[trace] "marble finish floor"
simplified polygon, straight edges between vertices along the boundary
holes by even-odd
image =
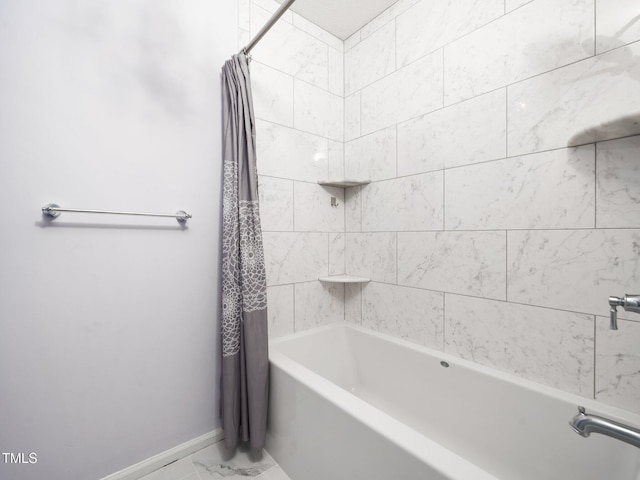
[[[156,471],[142,477],[138,480],[210,480],[215,479],[238,480],[291,480],[277,463],[265,452],[258,456],[252,452],[238,449],[234,455],[230,455],[225,448],[223,442],[218,442],[187,457],[172,463]]]

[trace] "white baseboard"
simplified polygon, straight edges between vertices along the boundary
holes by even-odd
[[[102,478],[101,480],[137,480],[141,477],[150,473],[170,463],[188,456],[204,448],[217,442],[223,438],[223,431],[219,428],[163,452],[117,472]]]

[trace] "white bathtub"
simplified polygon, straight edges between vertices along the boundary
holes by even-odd
[[[280,339],[270,343],[271,394],[266,448],[293,480],[486,480],[640,480],[640,449],[598,434],[583,439],[567,425],[582,404],[589,413],[595,413],[640,428],[640,416],[474,364],[455,357],[353,326],[334,325]]]

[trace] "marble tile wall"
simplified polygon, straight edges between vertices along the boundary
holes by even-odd
[[[640,291],[640,136],[622,132],[621,138],[602,142],[593,128],[640,115],[640,3],[627,0],[525,0],[471,1],[424,0],[398,3],[345,41],[345,170],[369,178],[371,183],[345,192],[346,272],[372,277],[372,283],[345,290],[345,315],[348,320],[539,382],[640,413],[640,315],[620,312],[620,331],[608,330],[608,296]]]
[[[342,43],[291,12],[254,52],[253,73],[258,135],[259,170],[269,289],[270,334],[276,336],[336,321],[350,321],[583,396],[640,413],[640,316],[620,311],[620,331],[609,331],[607,296],[640,292],[640,138],[637,127],[623,128],[619,138],[602,142],[596,128],[640,115],[640,3],[629,0],[492,0],[488,1],[401,0]],[[244,1],[241,39],[247,39],[278,5],[271,0]],[[328,286],[316,281],[317,276],[347,272],[372,278],[366,285]],[[340,191],[315,185],[321,177],[364,177],[372,183]],[[340,206],[330,207],[330,197],[336,197]]]
[[[325,324],[344,320],[344,287],[340,285],[325,285],[318,281],[318,276],[345,273],[345,189],[319,186],[318,180],[344,177],[344,42],[289,10],[252,51],[251,70],[256,126],[260,204],[267,275],[269,331],[272,338]],[[239,4],[240,25],[239,48],[255,35],[280,4],[272,0],[246,0]],[[336,197],[337,207],[331,207],[331,197]]]

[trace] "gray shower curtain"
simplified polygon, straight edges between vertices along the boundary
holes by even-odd
[[[244,54],[240,53],[226,62],[222,70],[223,175],[222,301],[222,323],[221,421],[227,448],[234,449],[239,442],[246,442],[254,451],[264,448],[268,401],[268,359],[266,278],[258,202],[255,139],[255,127],[248,62]]]

